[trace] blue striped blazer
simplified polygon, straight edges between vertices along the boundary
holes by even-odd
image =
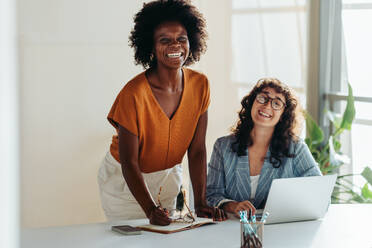
[[[232,151],[231,145],[236,139],[234,135],[230,135],[219,138],[215,143],[210,162],[208,165],[207,188],[207,201],[210,206],[217,206],[222,201],[230,200],[239,201],[249,200],[251,193],[249,162],[248,153],[244,156],[238,156],[236,152]],[[309,176],[317,176],[321,175],[318,165],[303,140],[290,143],[290,153],[296,155],[292,158],[283,158],[280,168],[274,168],[268,159],[270,155],[270,149],[268,149],[260,175],[253,205],[258,209],[264,208],[272,181],[277,178],[285,178]]]

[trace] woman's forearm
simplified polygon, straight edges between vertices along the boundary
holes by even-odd
[[[142,174],[139,169],[138,165],[132,165],[134,164],[130,165],[122,166],[122,170],[124,178],[131,192],[141,207],[144,211],[147,217],[149,217],[153,209],[156,208],[156,204],[153,201],[148,191],[143,178]]]
[[[206,203],[206,165],[205,167],[206,161],[206,152],[204,148],[203,150],[202,150],[195,154],[191,154],[188,156],[189,162],[189,171],[194,193],[194,203],[195,207],[205,205]]]
[[[141,207],[144,211],[148,218],[151,212],[156,206],[151,197],[148,191],[146,186],[141,172],[139,167],[138,158],[139,148],[138,141],[138,137],[131,133],[126,129],[119,125],[119,130],[118,134],[119,142],[119,153],[121,164],[123,176],[131,192]]]
[[[206,112],[200,116],[192,141],[188,149],[188,153],[189,171],[194,193],[194,202],[195,208],[197,207],[206,205],[206,150],[205,141],[207,125],[208,117],[208,113]]]

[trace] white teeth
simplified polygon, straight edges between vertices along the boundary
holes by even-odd
[[[259,111],[259,114],[265,117],[270,118],[271,116],[271,115],[264,113],[266,112]]]
[[[168,57],[172,58],[176,58],[181,56],[183,54],[181,53],[170,53],[172,54],[167,54]]]

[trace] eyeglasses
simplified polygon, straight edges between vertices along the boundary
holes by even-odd
[[[266,93],[258,93],[256,97],[256,101],[261,104],[265,104],[271,101],[271,107],[275,110],[280,110],[285,107],[286,104],[279,98],[273,98],[269,97]]]
[[[192,212],[186,202],[185,195],[186,197],[186,193],[185,190],[182,190],[182,191],[184,206],[186,206],[188,212],[186,214],[182,214],[183,211],[182,210],[174,209],[168,210],[170,214],[168,217],[173,221],[171,222],[184,223],[193,223],[195,220],[195,218]],[[159,192],[157,196],[157,201],[160,207],[163,209],[162,205],[160,201],[160,197],[162,189],[162,187],[160,187]]]

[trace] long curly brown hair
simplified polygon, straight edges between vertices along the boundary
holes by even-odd
[[[300,133],[303,120],[303,112],[297,97],[289,87],[277,79],[273,78],[264,78],[259,80],[250,93],[241,100],[242,108],[239,113],[239,119],[236,126],[232,131],[236,138],[236,142],[232,143],[232,149],[240,156],[247,155],[246,149],[254,144],[251,136],[251,132],[254,126],[254,123],[251,116],[251,109],[258,93],[262,92],[266,88],[271,88],[285,97],[285,108],[278,123],[276,124],[270,144],[270,152],[271,154],[269,160],[272,164],[274,168],[279,168],[282,162],[281,159],[284,157],[293,157],[294,155],[290,153],[290,147],[291,141],[297,141]]]
[[[135,25],[130,35],[129,40],[130,46],[136,51],[134,56],[136,64],[141,64],[145,69],[155,67],[157,63],[156,58],[152,56],[154,45],[154,31],[160,24],[169,21],[176,21],[180,23],[185,27],[189,41],[190,47],[190,55],[187,59],[184,65],[189,65],[200,60],[200,56],[207,50],[206,41],[208,36],[206,29],[206,22],[203,16],[191,2],[187,0],[159,0],[146,3],[144,3],[143,8],[135,15],[134,20]]]

